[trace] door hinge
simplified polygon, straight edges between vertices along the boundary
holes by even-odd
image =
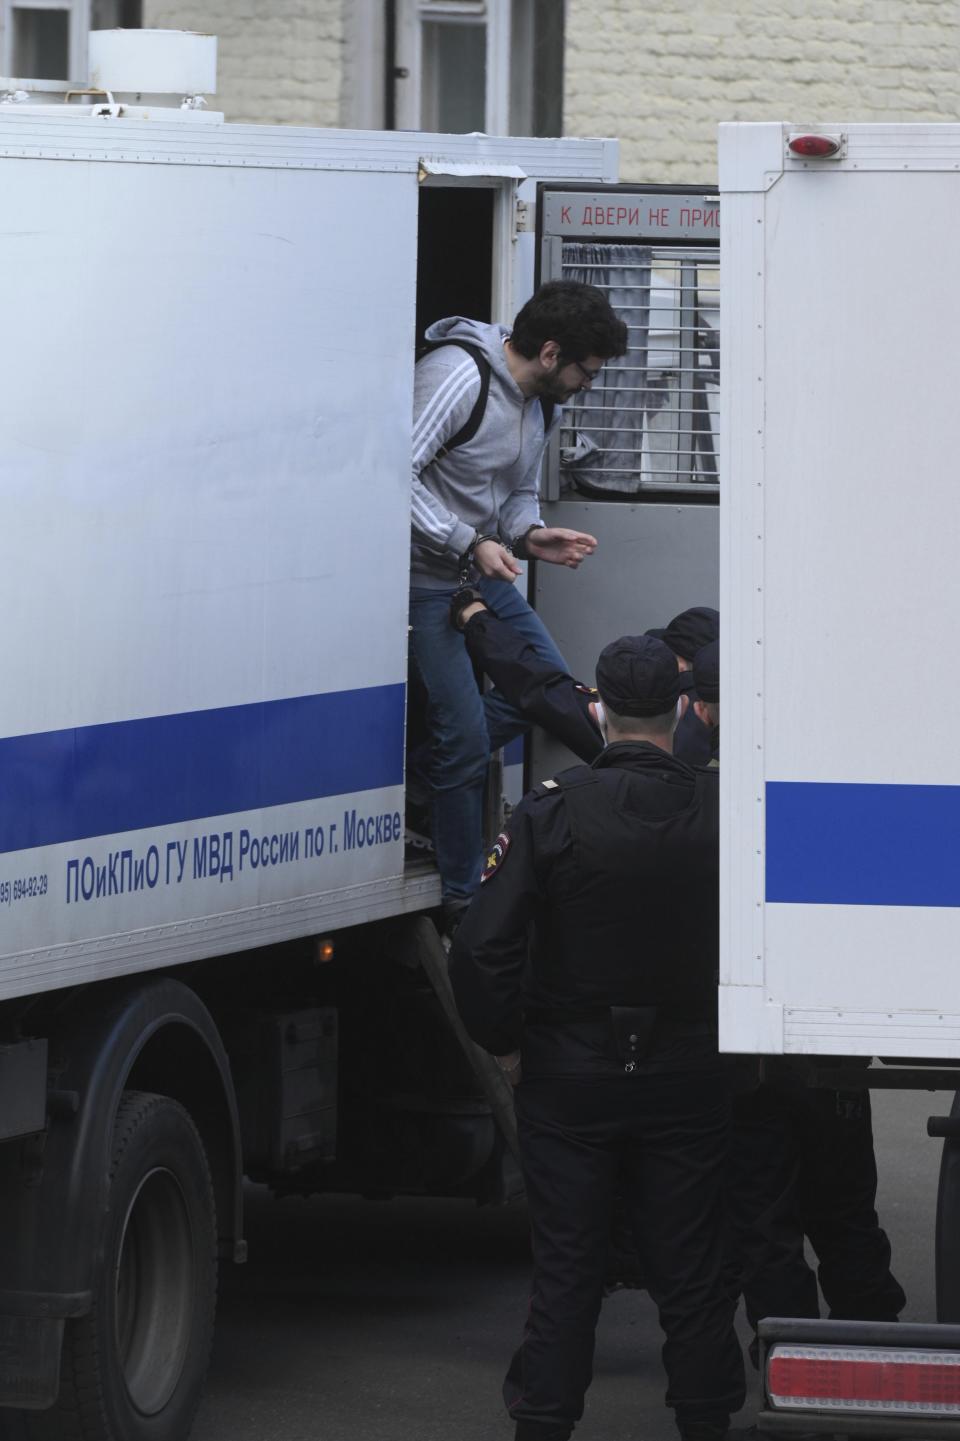
[[[517,199],[515,210],[515,223],[514,232],[515,236],[525,233],[533,233],[536,228],[536,221],[535,206],[529,202]]]

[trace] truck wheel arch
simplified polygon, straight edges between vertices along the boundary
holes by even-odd
[[[76,1007],[67,1007],[50,1039],[51,1065],[65,1057],[58,1083],[67,1095],[77,1094],[76,1137],[62,1203],[83,1208],[85,1197],[102,1192],[105,1161],[112,1143],[113,1125],[124,1091],[132,1088],[167,1095],[183,1104],[197,1127],[210,1161],[221,1232],[221,1252],[242,1255],[242,1160],[239,1121],[228,1059],[214,1020],[196,993],[176,978],[165,976],[128,980],[81,994]]]
[[[195,992],[176,978],[151,975],[65,994],[49,1032],[51,1083],[47,1131],[32,1146],[7,1155],[0,1178],[0,1315],[31,1317],[52,1334],[45,1361],[27,1381],[0,1376],[0,1400],[15,1406],[24,1404],[17,1386],[30,1385],[28,1405],[50,1405],[56,1394],[63,1318],[83,1316],[90,1310],[101,1251],[114,1127],[124,1093],[132,1087],[171,1097],[188,1111],[207,1150],[217,1205],[220,1254],[242,1260],[242,1156],[237,1108],[226,1052],[212,1017]]]

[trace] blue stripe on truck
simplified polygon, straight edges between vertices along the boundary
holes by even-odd
[[[396,785],[403,779],[405,686],[396,684],[40,733],[0,740],[0,853]]]
[[[766,900],[770,902],[821,904],[960,907],[960,786],[770,782],[766,786]]]

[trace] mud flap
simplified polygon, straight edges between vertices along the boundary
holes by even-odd
[[[499,1129],[513,1157],[519,1162],[519,1151],[512,1088],[491,1056],[472,1041],[465,1028],[457,1010],[449,978],[447,955],[433,922],[420,915],[411,928],[411,951],[426,975],[439,1001],[447,1021],[474,1073]]]

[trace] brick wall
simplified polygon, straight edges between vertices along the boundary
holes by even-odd
[[[331,126],[341,124],[342,84],[345,63],[343,0],[202,0],[144,0],[143,26],[200,30],[218,35],[219,45],[217,109],[223,110],[229,121]]]
[[[609,135],[621,138],[621,177],[652,182],[715,182],[716,124],[722,120],[786,119],[805,124],[830,120],[953,121],[960,119],[960,0],[568,0],[564,124],[568,135]]]

